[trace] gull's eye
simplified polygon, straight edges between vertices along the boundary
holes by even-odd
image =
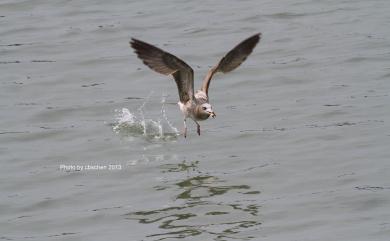
[[[202,107],[203,111],[204,110],[208,109],[206,107]]]

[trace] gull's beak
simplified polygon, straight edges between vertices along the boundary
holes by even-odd
[[[216,117],[216,114],[213,112],[212,113],[211,111],[210,116],[214,118]]]

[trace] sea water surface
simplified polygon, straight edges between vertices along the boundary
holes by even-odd
[[[0,240],[266,240],[389,240],[390,230],[390,2],[386,0],[318,0],[301,0],[191,1],[175,0],[159,1],[149,0],[139,1],[1,0],[0,8]],[[210,88],[210,100],[218,117],[201,123],[202,134],[198,137],[195,126],[190,120],[187,139],[182,136],[182,116],[177,106],[178,96],[174,81],[145,67],[129,47],[129,38],[134,37],[147,41],[180,57],[194,68],[196,89],[208,69],[236,44],[257,32],[262,32],[263,38],[247,61],[232,73],[215,75]]]

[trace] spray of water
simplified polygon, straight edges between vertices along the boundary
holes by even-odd
[[[154,92],[150,92],[150,93],[140,107],[138,107],[136,112],[131,112],[128,108],[123,108],[120,110],[116,110],[116,122],[113,126],[113,131],[119,134],[126,136],[143,136],[147,138],[162,139],[167,139],[176,138],[179,134],[178,128],[175,128],[169,120],[167,116],[165,107],[166,97],[162,95],[161,108],[161,113],[160,117],[156,120],[150,119],[145,118],[145,107],[153,93]]]
[[[175,127],[173,125],[169,120],[166,114],[165,106],[166,100],[166,96],[163,95],[162,98],[162,102],[161,100],[162,105],[161,110],[161,114],[163,119],[168,125],[170,129],[174,131],[174,133],[179,133],[179,130]]]

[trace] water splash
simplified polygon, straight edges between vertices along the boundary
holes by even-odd
[[[137,110],[137,112],[131,112],[128,108],[123,108],[120,110],[116,110],[116,122],[113,126],[113,131],[118,134],[126,136],[143,136],[147,138],[158,139],[169,139],[176,138],[179,134],[178,129],[174,127],[167,117],[165,107],[165,96],[162,97],[161,115],[157,120],[149,119],[145,118],[145,113],[144,109],[151,96],[153,92],[151,92],[146,99]]]
[[[179,130],[173,126],[173,125],[169,120],[166,114],[165,107],[166,100],[166,96],[162,96],[162,102],[161,100],[162,105],[161,110],[161,114],[164,121],[168,124],[169,128],[175,132],[175,133],[179,133]]]

